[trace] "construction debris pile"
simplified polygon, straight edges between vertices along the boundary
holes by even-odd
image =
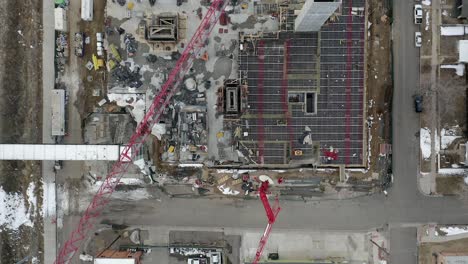
[[[131,88],[140,88],[143,84],[141,80],[140,68],[135,66],[133,72],[128,65],[120,65],[113,69],[113,70],[111,74],[122,86],[127,86]]]
[[[67,62],[69,54],[69,47],[68,43],[67,34],[63,33],[59,33],[58,35],[57,33],[56,44],[56,50],[55,54],[56,58],[55,63],[56,61],[56,67],[59,73],[60,72],[64,72],[65,68],[65,66],[64,66]]]

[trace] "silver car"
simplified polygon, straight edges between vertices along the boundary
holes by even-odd
[[[415,32],[415,46],[417,47],[421,47],[422,45],[422,37],[421,32]]]

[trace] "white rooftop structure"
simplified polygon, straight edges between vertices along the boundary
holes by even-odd
[[[53,89],[51,93],[52,113],[51,121],[52,133],[51,131],[52,136],[64,136],[65,134],[65,90],[61,89]]]
[[[67,22],[66,15],[66,11],[62,8],[55,8],[54,12],[55,18],[55,30],[62,31],[67,31],[67,27],[66,20]]]
[[[92,21],[93,19],[93,0],[81,0],[81,18],[86,21]]]
[[[328,19],[341,5],[341,1],[333,0],[307,0],[301,10],[300,13],[295,20],[295,31],[304,32],[318,32],[322,26]]]
[[[468,40],[459,40],[459,46],[458,44],[459,52],[459,62],[468,63]]]
[[[101,160],[114,161],[119,159],[120,149],[120,145],[68,145],[46,144],[0,144],[0,160],[69,160]]]

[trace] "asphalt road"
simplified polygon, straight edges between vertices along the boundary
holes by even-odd
[[[455,198],[447,197],[442,198],[426,197],[419,192],[417,182],[419,155],[419,138],[415,136],[419,128],[419,116],[414,112],[412,95],[417,92],[419,80],[419,51],[414,45],[414,33],[417,29],[413,22],[412,6],[414,2],[405,0],[394,0],[394,28],[393,33],[394,45],[395,85],[393,111],[394,186],[389,192],[388,197],[377,195],[342,201],[303,202],[281,201],[282,210],[274,229],[331,230],[369,230],[388,223],[390,228],[391,263],[416,263],[416,226],[423,223],[434,222],[442,224],[462,224],[468,222],[468,204]],[[261,203],[257,201],[204,200],[172,199],[161,197],[162,202],[149,201],[139,202],[136,208],[133,203],[120,201],[111,203],[104,215],[106,219],[119,223],[149,225],[176,226],[240,228],[263,228],[266,222]],[[132,214],[118,214],[132,206]]]
[[[414,46],[414,32],[416,28],[413,23],[412,7],[414,2],[405,0],[394,0],[394,27],[393,36],[394,42],[395,86],[393,110],[393,123],[394,185],[388,196],[376,195],[341,201],[303,202],[281,201],[282,210],[273,230],[330,230],[365,231],[388,224],[390,228],[390,263],[416,263],[416,226],[423,223],[462,224],[468,222],[468,204],[455,198],[447,197],[441,198],[427,197],[419,193],[417,182],[419,155],[419,139],[415,135],[419,128],[419,116],[414,112],[412,95],[416,93],[419,81],[419,51]],[[264,228],[266,220],[263,208],[259,200],[240,201],[224,200],[179,199],[160,196],[150,200],[134,202],[124,201],[112,201],[103,214],[103,218],[117,224],[192,227],[233,228]]]

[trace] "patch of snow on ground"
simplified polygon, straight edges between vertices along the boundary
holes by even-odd
[[[4,226],[10,229],[17,230],[21,225],[34,226],[30,220],[30,212],[26,209],[24,197],[20,194],[16,193],[7,194],[0,185],[0,226]]]
[[[462,137],[457,135],[457,131],[454,129],[447,129],[443,128],[441,131],[441,149],[444,150],[448,148],[448,146],[450,146],[455,139]]]
[[[425,30],[428,31],[430,26],[430,12],[429,9],[426,13],[426,23]]]
[[[53,183],[43,183],[43,201],[42,216],[45,217],[54,217],[56,214],[56,195],[55,184]]]
[[[33,214],[37,207],[37,198],[34,192],[35,192],[35,184],[32,182],[31,182],[28,187],[27,192],[27,197],[29,205],[29,211]]]
[[[465,30],[463,26],[442,26],[440,27],[441,33],[441,35],[446,36],[462,36],[465,34]]]
[[[431,155],[431,136],[430,132],[428,128],[421,128],[420,131],[420,145],[422,157],[425,159],[429,159]]]
[[[155,124],[152,129],[152,131],[151,133],[156,136],[160,141],[163,135],[166,133],[166,128],[165,124]]]
[[[466,171],[466,169],[462,168],[440,168],[438,171],[439,174],[450,175],[464,175]]]
[[[132,185],[140,185],[144,184],[143,180],[135,178],[121,178],[119,182],[119,184]]]
[[[178,167],[183,167],[181,168],[186,167],[194,167],[196,168],[203,167],[203,164],[197,163],[191,164],[187,163],[189,164],[179,164]]]
[[[430,6],[431,4],[431,0],[423,0],[422,3],[423,5]]]
[[[234,190],[232,190],[228,187],[224,187],[224,185],[220,185],[219,187],[218,185],[218,188],[223,194],[228,195],[237,195],[241,192]]]
[[[456,74],[459,76],[463,76],[464,74],[465,69],[465,65],[463,64],[458,64],[456,65],[441,65],[440,68],[447,69],[454,69],[456,70]]]
[[[464,226],[465,227],[444,227],[440,228],[440,230],[448,234],[445,235],[447,236],[457,235],[461,234],[468,233],[468,227]]]
[[[131,112],[136,122],[138,123],[143,119],[145,112],[145,102],[144,95],[136,94],[115,94],[109,93],[107,96],[110,102],[116,102],[118,106],[123,107],[127,106],[131,106],[132,108]]]

